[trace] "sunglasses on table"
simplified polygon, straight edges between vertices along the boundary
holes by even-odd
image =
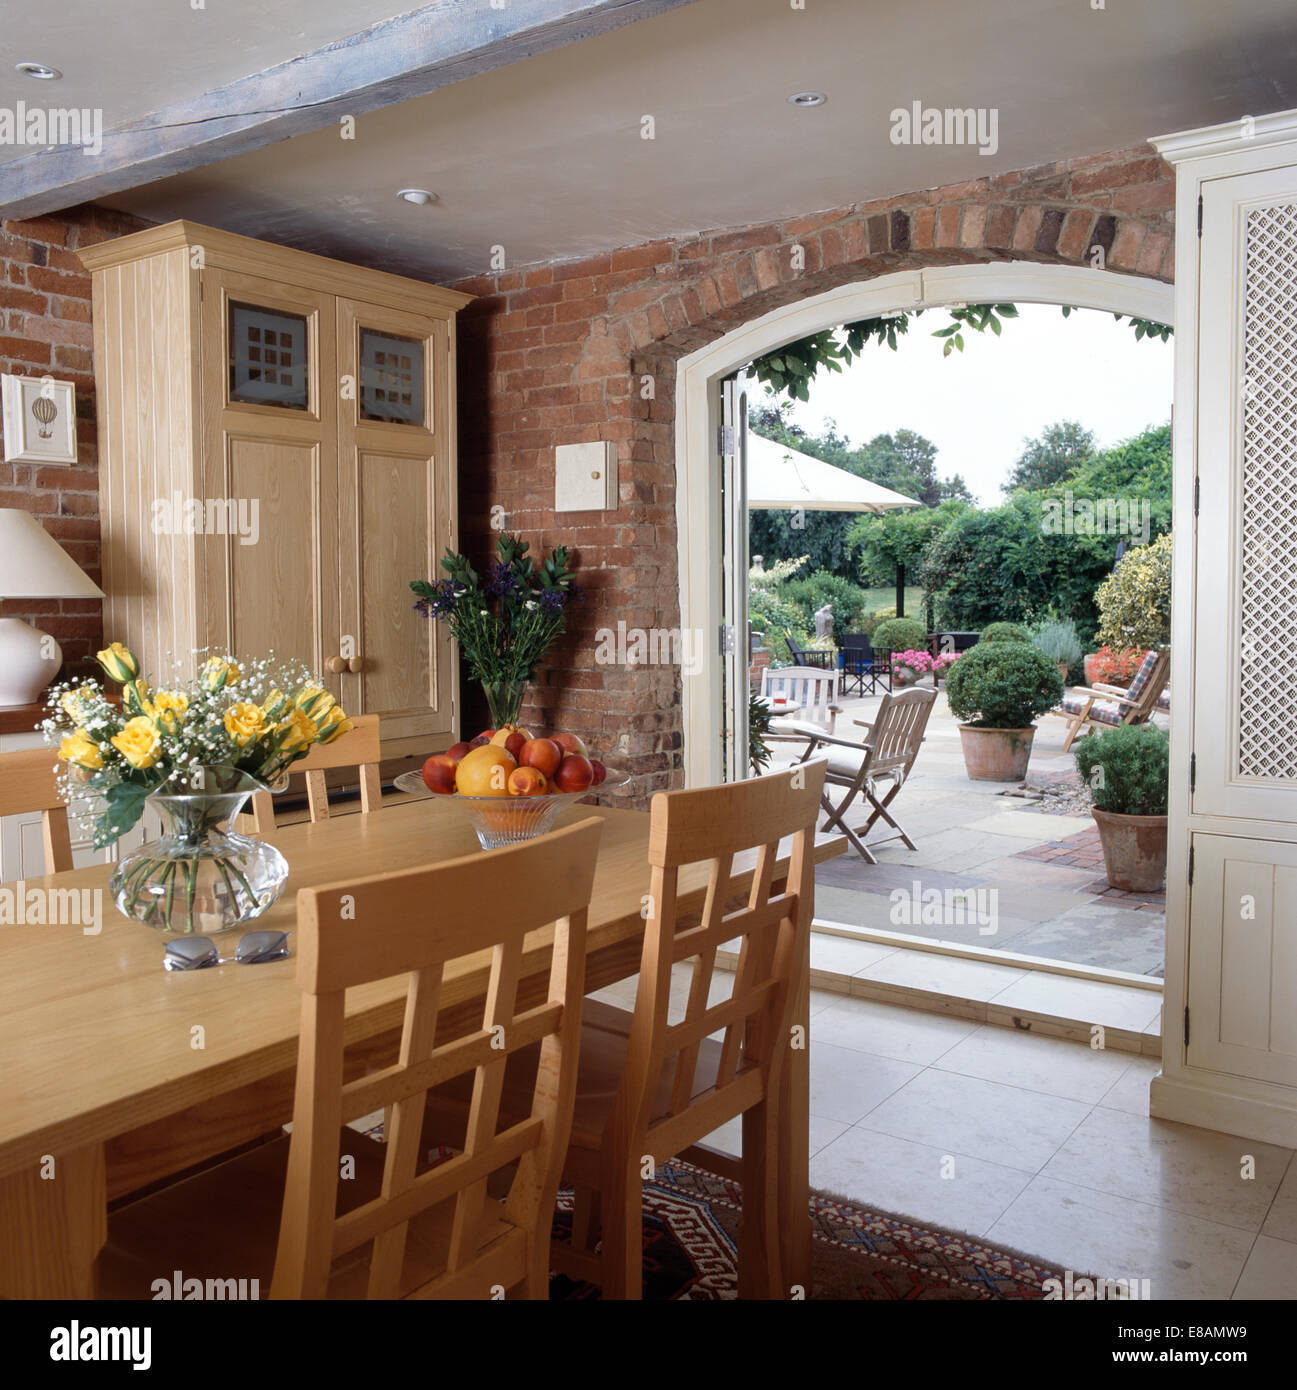
[[[245,934],[239,941],[233,956],[222,957],[215,941],[210,938],[187,937],[166,943],[163,967],[169,971],[198,970],[229,963],[256,964],[288,958],[291,954],[288,945],[288,933],[276,931],[258,931]]]

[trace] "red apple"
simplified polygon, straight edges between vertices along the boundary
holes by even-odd
[[[446,750],[445,756],[458,763],[469,750],[471,746],[469,743],[460,741]]]
[[[554,775],[564,755],[564,749],[551,738],[542,737],[531,739],[525,743],[517,757],[521,765],[537,767],[548,779]]]
[[[569,793],[586,791],[592,784],[594,775],[590,760],[581,754],[571,753],[563,758],[553,779],[559,791]]]
[[[597,786],[604,782],[607,776],[607,769],[604,763],[597,759],[590,759],[591,766],[593,771],[593,785]]]
[[[423,765],[422,774],[426,786],[436,794],[451,794],[455,793],[456,761],[445,754],[435,754],[428,758]]]
[[[588,750],[586,745],[580,737],[572,733],[564,732],[550,736],[566,753],[579,755],[584,757],[588,756]]]

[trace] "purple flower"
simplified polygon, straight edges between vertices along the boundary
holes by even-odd
[[[557,613],[566,606],[567,596],[562,589],[555,588],[541,590],[539,598],[542,607],[549,613]]]
[[[430,616],[440,619],[445,619],[453,613],[456,603],[456,589],[453,580],[447,579],[433,584],[434,592],[432,596],[419,599],[414,606],[414,610],[425,616]]]
[[[503,597],[514,593],[519,585],[518,577],[512,567],[497,560],[492,560],[489,565],[485,591],[489,594]]]

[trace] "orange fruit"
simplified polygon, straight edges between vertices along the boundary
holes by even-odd
[[[544,796],[548,790],[547,777],[535,766],[519,766],[508,776],[507,789],[512,796]]]
[[[508,777],[517,767],[516,761],[506,749],[497,745],[485,744],[468,752],[456,766],[455,786],[459,794],[470,796],[508,796]]]

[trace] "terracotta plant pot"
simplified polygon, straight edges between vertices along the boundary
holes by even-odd
[[[1083,669],[1086,686],[1092,687],[1100,677],[1097,669],[1098,653],[1092,653],[1084,656],[1083,661]]]
[[[1019,729],[984,728],[968,724],[959,724],[961,743],[967,774],[970,779],[1000,782],[1022,782],[1026,776],[1035,729],[1034,725]]]
[[[1092,814],[1098,826],[1104,855],[1107,880],[1112,887],[1131,892],[1159,892],[1165,883],[1167,852],[1167,816],[1125,815],[1092,808]]]
[[[1060,661],[1057,663],[1061,679],[1066,687],[1069,668],[1066,662]]]

